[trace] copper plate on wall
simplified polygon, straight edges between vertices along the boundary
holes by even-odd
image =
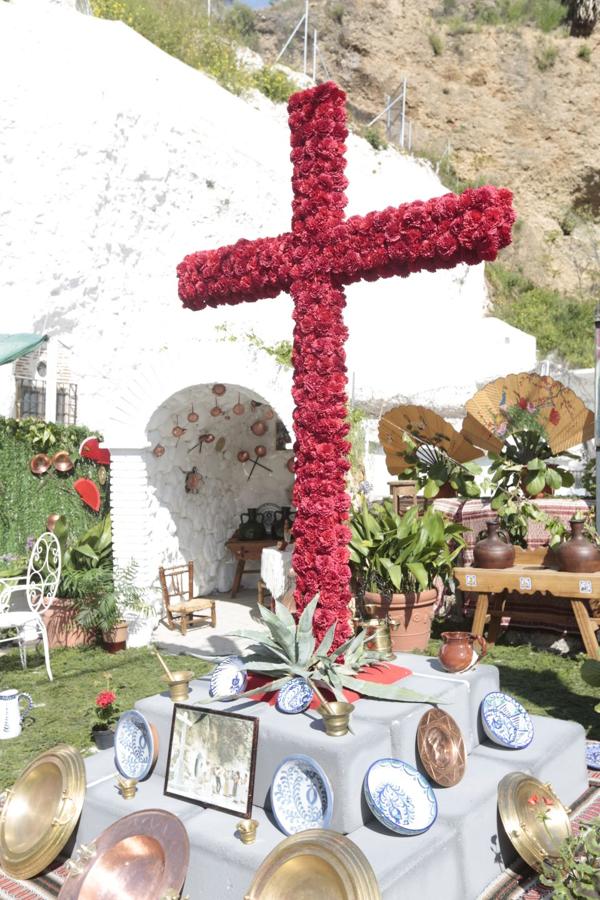
[[[84,763],[80,752],[70,745],[60,744],[39,756],[26,767],[11,789],[5,792],[5,799],[0,812],[0,865],[8,875],[20,879],[30,878],[38,874],[55,859],[70,837],[75,827],[82,809],[86,784]]]
[[[460,729],[455,721],[451,716],[439,709],[433,707],[420,720],[417,733],[417,742],[420,759],[427,774],[438,784],[444,787],[450,787],[460,782],[464,775],[466,763],[466,753],[463,739]]]
[[[79,848],[68,865],[70,872],[59,894],[59,900],[146,900],[167,895],[178,897],[185,879],[189,863],[189,839],[185,827],[176,816],[163,810],[146,809],[121,818],[106,829],[89,845]]]
[[[545,784],[528,774],[515,772],[506,775],[500,782],[498,788],[498,807],[500,816],[507,835],[519,855],[535,870],[541,871],[543,858],[559,855],[560,844],[572,834],[568,811],[557,797],[549,784]]]
[[[382,900],[377,880],[369,861],[357,845],[344,835],[327,829],[310,829],[288,837],[276,846],[266,858],[258,870],[243,900],[348,900]]]

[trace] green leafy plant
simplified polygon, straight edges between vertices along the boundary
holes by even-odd
[[[482,472],[481,467],[472,462],[466,463],[459,463],[455,461],[441,448],[434,447],[416,439],[406,431],[404,437],[404,442],[408,449],[404,454],[405,461],[409,464],[409,468],[403,471],[403,477],[416,479],[426,499],[432,499],[438,495],[441,488],[447,485],[453,489],[459,497],[472,498],[480,496],[480,488],[474,479]]]
[[[421,516],[416,505],[400,517],[394,510],[392,500],[388,498],[369,506],[364,496],[361,505],[351,513],[350,567],[361,593],[366,590],[388,595],[396,592],[409,593],[430,588],[436,576],[446,580],[451,574],[455,559],[465,546],[463,526],[450,522],[430,506]]]
[[[363,133],[364,139],[377,151],[386,149],[388,145],[384,138],[381,135],[377,128],[371,126],[366,128]]]
[[[577,58],[589,63],[591,60],[591,49],[589,45],[583,43],[578,50],[577,54]]]
[[[431,32],[428,36],[429,43],[433,52],[435,56],[440,56],[443,54],[444,46],[442,38],[438,33]]]
[[[143,599],[143,594],[136,585],[137,565],[133,560],[127,567],[116,569],[110,572],[110,581],[106,576],[106,567],[87,571],[88,578],[93,571],[96,581],[92,583],[92,588],[85,597],[78,598],[77,606],[77,622],[86,630],[102,634],[112,631],[115,627],[123,622],[127,614],[148,615],[154,612],[154,608]],[[79,584],[85,583],[85,577]]]
[[[347,688],[365,696],[378,699],[412,702],[434,702],[394,683],[387,685],[365,681],[357,677],[363,667],[381,662],[381,654],[365,650],[364,643],[368,636],[366,632],[359,632],[332,652],[336,623],[332,624],[318,646],[313,631],[313,619],[318,600],[318,595],[305,607],[296,624],[293,616],[282,603],[276,601],[274,614],[262,605],[258,608],[267,632],[247,630],[234,631],[232,635],[254,641],[242,655],[244,666],[247,671],[263,674],[273,679],[270,683],[237,695],[237,698],[279,689],[294,676],[304,678],[320,697],[319,686],[329,689],[339,701],[345,701],[343,689]],[[221,700],[225,697],[216,697],[212,700]]]
[[[529,527],[532,521],[539,522],[550,534],[549,546],[553,546],[565,537],[568,530],[564,523],[539,509],[532,500],[525,495],[519,484],[496,493],[490,505],[497,513],[501,527],[506,531],[512,544],[526,549]]]
[[[117,695],[111,688],[111,683],[112,677],[109,673],[105,673],[106,685],[106,689],[98,693],[95,698],[94,706],[92,712],[94,719],[92,727],[92,732],[111,729],[116,723],[120,714],[120,709],[117,700]]]
[[[339,25],[341,25],[343,21],[344,11],[344,4],[340,2],[336,2],[329,7],[327,11],[331,18]]]
[[[541,72],[546,71],[554,66],[558,55],[558,48],[554,45],[547,42],[540,42],[535,57],[537,67]]]
[[[290,96],[297,88],[293,81],[282,71],[274,67],[264,66],[255,72],[253,76],[253,82],[255,87],[272,101],[276,103],[287,103]]]
[[[567,837],[560,846],[558,856],[544,860],[540,880],[543,885],[551,887],[553,900],[573,900],[573,898],[588,898],[592,899],[600,897],[600,819],[596,819],[589,823],[582,823],[577,834]]]

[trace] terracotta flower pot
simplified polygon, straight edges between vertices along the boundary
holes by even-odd
[[[110,632],[103,632],[102,636],[104,649],[110,653],[115,653],[126,649],[126,645],[128,633],[128,624],[125,622],[120,622]]]
[[[84,630],[76,621],[76,610],[72,601],[67,598],[56,598],[49,609],[42,613],[42,618],[47,630],[50,649],[83,646],[93,644],[95,640],[94,632]]]
[[[392,647],[395,652],[409,652],[426,649],[430,638],[431,628],[437,596],[437,589],[433,588],[418,593],[394,594],[387,598],[378,593],[365,592],[365,605],[367,613],[378,618],[389,616]]]

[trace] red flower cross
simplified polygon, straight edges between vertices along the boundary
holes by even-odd
[[[461,196],[450,194],[425,202],[419,201],[345,219],[345,139],[347,135],[344,94],[332,81],[292,95],[288,107],[292,149],[293,177],[292,230],[278,237],[239,241],[234,245],[191,254],[178,266],[179,294],[184,306],[194,310],[276,296],[283,291],[290,292],[295,303],[293,348],[296,452],[294,498],[297,514],[294,525],[295,549],[293,564],[297,578],[296,603],[300,611],[319,590],[321,599],[315,616],[316,636],[322,635],[332,622],[337,621],[335,647],[349,635],[348,507],[350,503],[345,491],[345,475],[349,467],[346,414],[346,374],[344,344],[348,333],[343,321],[344,285],[363,279],[374,281],[380,278],[495,259],[499,249],[509,244],[514,216],[510,191],[493,187],[466,190]]]

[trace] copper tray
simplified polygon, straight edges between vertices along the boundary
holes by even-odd
[[[558,856],[560,846],[565,839],[571,835],[571,826],[568,811],[557,797],[549,784],[545,784],[528,774],[516,772],[506,775],[500,782],[498,788],[498,807],[500,816],[507,835],[519,855],[535,870],[540,871],[543,858]]]
[[[68,864],[70,872],[59,894],[59,900],[151,900],[157,900],[165,895],[178,896],[186,877],[189,861],[189,840],[185,827],[175,815],[160,809],[147,809],[123,817],[103,831],[90,845],[80,847]]]
[[[343,835],[327,829],[310,829],[288,837],[276,846],[266,858],[258,870],[243,900],[338,900],[382,900],[377,880],[372,868],[366,857],[356,844]]]
[[[31,878],[39,873],[54,860],[68,840],[75,827],[80,815],[84,799],[86,782],[83,759],[79,751],[70,745],[62,744],[40,755],[26,767],[11,789],[5,792],[0,815],[0,865],[8,875],[20,879]]]
[[[417,742],[420,759],[427,774],[438,784],[444,787],[450,787],[460,782],[464,775],[466,763],[466,756],[463,738],[460,730],[454,719],[444,711],[433,707],[420,720],[417,733]]]

